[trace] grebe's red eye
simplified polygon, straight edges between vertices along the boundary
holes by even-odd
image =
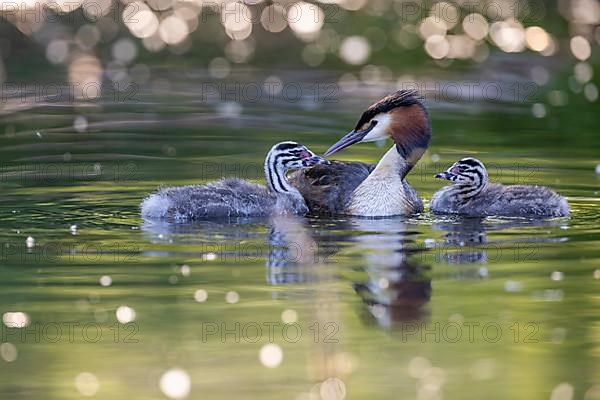
[[[449,171],[453,174],[458,175],[462,172],[458,166],[456,166],[454,167]]]

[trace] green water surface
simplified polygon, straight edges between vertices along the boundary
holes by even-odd
[[[566,107],[547,105],[542,90],[533,100],[457,101],[428,99],[434,132],[431,146],[408,179],[427,203],[442,184],[432,176],[464,155],[475,155],[487,164],[492,179],[508,184],[546,184],[569,199],[572,217],[547,221],[493,218],[479,220],[423,215],[377,220],[314,217],[179,225],[142,221],[138,203],[158,186],[200,183],[231,174],[262,183],[262,159],[276,141],[298,140],[320,154],[353,126],[363,108],[386,93],[386,85],[337,94],[335,103],[309,97],[296,102],[277,100],[205,99],[199,92],[202,77],[173,71],[161,93],[143,89],[135,100],[117,101],[110,97],[91,102],[27,103],[3,114],[0,155],[2,161],[0,311],[6,318],[26,318],[26,328],[1,326],[0,397],[4,399],[83,399],[86,391],[100,399],[162,399],[161,377],[172,368],[184,370],[191,383],[189,398],[346,399],[549,399],[553,390],[558,399],[600,399],[600,258],[599,197],[597,107],[572,94]],[[342,159],[376,162],[391,143],[358,145],[336,156]],[[546,103],[546,117],[534,119],[531,102]]]

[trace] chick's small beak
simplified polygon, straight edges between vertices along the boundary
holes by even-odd
[[[435,175],[435,178],[449,180],[453,180],[454,177],[458,176],[461,172],[458,166],[454,165],[453,165],[445,171],[439,173]]]
[[[321,164],[322,165],[329,165],[332,163],[331,162],[319,156],[314,155],[304,160],[307,166],[312,166]]]
[[[375,124],[371,124],[369,127],[363,130],[353,130],[340,139],[340,140],[330,147],[324,154],[325,158],[326,157],[337,152],[354,144],[361,142],[370,131],[374,128]]]
[[[453,176],[454,175],[447,171],[443,171],[445,172],[441,172],[435,175],[435,178],[442,179],[451,180],[451,179]]]

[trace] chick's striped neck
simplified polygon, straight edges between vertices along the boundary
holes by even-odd
[[[461,163],[462,170],[461,177],[466,178],[466,182],[457,182],[454,186],[456,189],[456,193],[460,199],[464,202],[468,201],[479,194],[485,187],[488,181],[487,172],[483,166],[483,165],[469,161],[471,163]]]
[[[265,172],[265,175],[269,191],[282,194],[295,194],[299,192],[293,187],[288,182],[285,174],[287,170],[285,163],[295,157],[288,152],[271,150],[265,160],[264,168]]]

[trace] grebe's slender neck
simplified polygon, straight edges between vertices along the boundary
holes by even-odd
[[[380,160],[371,174],[354,190],[346,210],[352,215],[371,216],[382,216],[405,215],[413,213],[421,207],[420,199],[412,197],[412,193],[408,192],[404,178],[414,165],[400,154],[397,146],[392,146]]]
[[[287,194],[301,196],[297,189],[290,185],[286,176],[286,168],[284,165],[285,158],[287,154],[282,152],[272,151],[266,157],[264,165],[265,174],[268,190],[271,192],[279,194]]]
[[[410,161],[404,158],[401,152],[396,144],[389,149],[379,161],[372,173],[376,173],[381,176],[384,175],[388,176],[392,180],[400,180],[401,182],[414,166]]]

